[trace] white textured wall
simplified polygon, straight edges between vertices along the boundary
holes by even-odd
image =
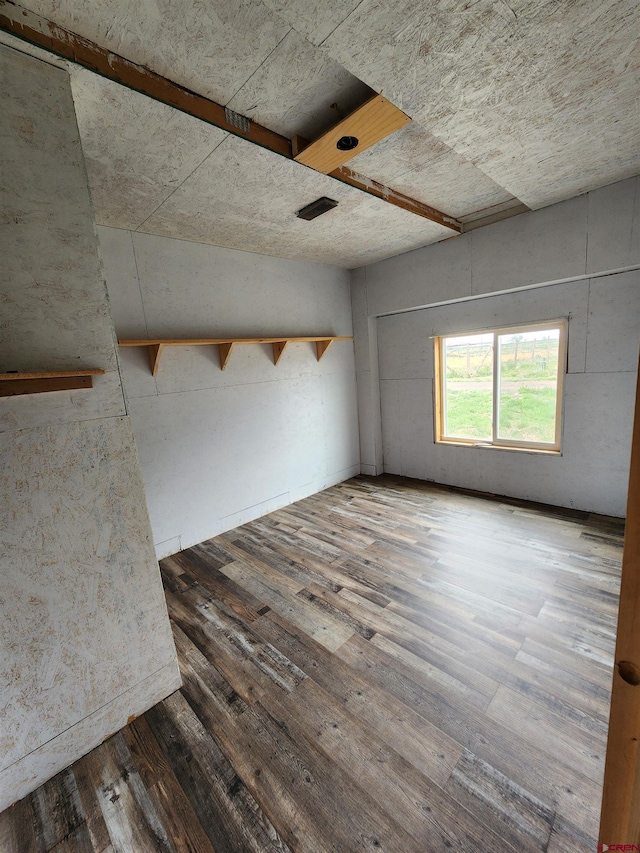
[[[157,564],[154,557],[141,473],[121,385],[111,317],[101,268],[88,188],[67,73],[7,48],[0,46],[0,146],[2,153],[0,324],[0,368],[4,370],[68,370],[78,366],[105,369],[92,390],[66,391],[0,399],[0,810],[39,785],[179,686],[180,680]]]
[[[625,512],[640,321],[640,178],[635,178],[597,190],[569,201],[482,228],[465,235],[352,272],[352,298],[357,360],[362,471],[374,475],[382,470],[433,481],[622,516]],[[568,376],[565,383],[563,449],[562,457],[484,448],[437,445],[434,440],[432,384],[434,375],[433,335],[550,319],[570,315]]]
[[[275,367],[270,344],[235,347],[224,372],[220,370],[217,346],[165,349],[156,379],[151,375],[146,349],[120,349],[127,398],[141,460],[157,555],[163,557],[360,472],[353,343],[335,341],[319,363],[312,343],[290,344]],[[116,328],[120,338],[310,335],[351,335],[352,331],[348,273],[333,267],[310,264],[103,227],[98,230]]]

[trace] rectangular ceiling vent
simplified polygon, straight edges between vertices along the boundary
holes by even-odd
[[[337,206],[338,202],[327,197],[322,197],[302,208],[302,209],[297,212],[297,217],[306,220],[312,220]]]

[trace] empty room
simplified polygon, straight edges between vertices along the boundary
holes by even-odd
[[[640,6],[631,0],[342,0],[221,0],[214,2],[0,0],[0,306],[0,426],[2,485],[0,573],[0,853],[280,853],[493,851],[563,853],[640,848],[640,416],[636,393],[640,332]]]

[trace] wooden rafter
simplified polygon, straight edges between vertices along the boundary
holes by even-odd
[[[99,74],[113,81],[241,138],[268,149],[288,159],[293,159],[292,145],[289,139],[249,119],[231,112],[223,106],[94,43],[8,0],[0,0],[0,28],[18,38]],[[373,180],[357,174],[343,166],[330,173],[331,177],[377,197],[391,204],[447,227],[456,232],[462,232],[461,223],[432,207],[395,191]]]

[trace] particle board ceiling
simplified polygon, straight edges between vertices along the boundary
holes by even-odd
[[[222,246],[235,246],[262,253],[347,267],[357,266],[445,238],[451,233],[448,229],[377,199],[310,169],[300,175],[300,165],[230,134],[195,171],[138,230],[173,237],[182,237],[186,232],[190,239]],[[319,197],[329,195],[338,202],[338,207],[311,223],[295,217],[297,210]],[[381,247],[380,222],[385,222],[385,235]]]
[[[533,209],[580,194],[597,185],[636,174],[640,169],[639,127],[640,5],[634,0],[484,0],[473,2],[446,0],[418,3],[413,0],[363,0],[351,14],[341,20],[340,6],[336,5],[332,32],[321,45],[328,54],[403,109],[449,147],[474,164],[499,185]],[[295,28],[298,24],[298,4],[288,3],[286,18]],[[324,34],[324,29],[310,32],[312,42]]]
[[[410,124],[349,161],[350,168],[465,222],[545,206],[640,172],[639,42],[640,5],[634,0],[384,0],[147,0],[133,4],[125,0],[25,0],[23,6],[90,40],[234,110],[287,137],[316,138],[378,91],[413,119]],[[454,235],[454,231],[410,213],[75,66],[71,66],[73,91],[98,223],[298,259],[355,267]],[[296,219],[296,211],[322,194],[338,200],[338,207],[310,223]]]
[[[73,68],[71,75],[73,97],[98,224],[134,230],[141,226],[162,204],[198,167],[229,134],[223,131],[81,68]]]

